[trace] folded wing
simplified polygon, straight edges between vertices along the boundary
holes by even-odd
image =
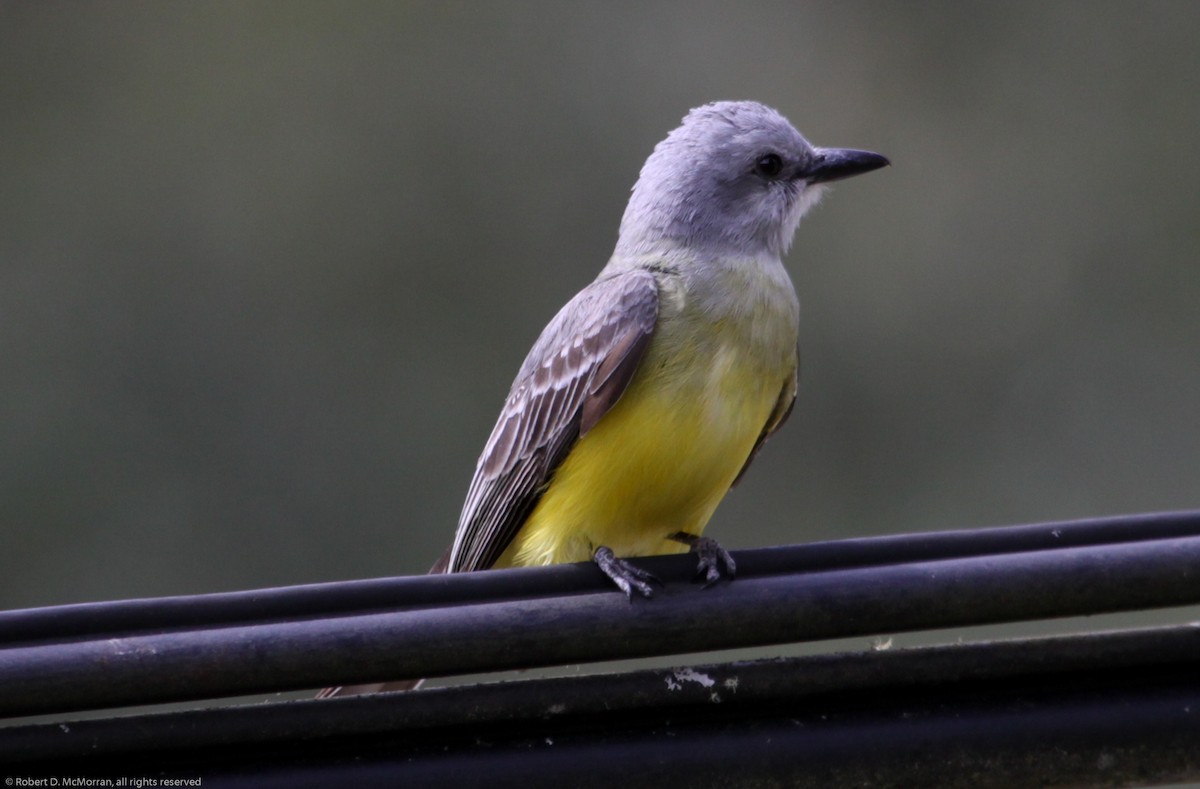
[[[653,274],[642,270],[630,270],[597,280],[574,297],[552,320],[534,345],[516,377],[499,418],[481,456],[464,505],[446,569],[454,573],[489,568],[501,556],[536,505],[545,486],[577,440],[588,432],[618,400],[633,376],[654,331],[658,310],[658,290]]]

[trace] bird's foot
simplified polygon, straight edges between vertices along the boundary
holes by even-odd
[[[704,576],[706,588],[720,580],[723,575],[731,579],[736,575],[736,564],[729,552],[714,539],[680,531],[670,535],[669,539],[688,545],[691,553],[697,554],[698,558],[697,578]]]
[[[662,583],[657,577],[650,573],[634,566],[628,562],[615,556],[611,549],[601,546],[594,551],[593,560],[597,565],[626,595],[631,602],[635,591],[642,597],[649,598],[653,596],[652,583]]]

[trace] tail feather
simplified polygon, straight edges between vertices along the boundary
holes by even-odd
[[[423,678],[374,683],[332,687],[325,688],[316,695],[317,699],[322,699],[345,696],[369,694],[384,692],[404,691],[416,689],[424,682]],[[445,574],[448,570],[451,550],[448,548],[429,570],[427,574]]]

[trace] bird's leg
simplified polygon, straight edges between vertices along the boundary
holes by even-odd
[[[593,559],[597,566],[625,593],[631,602],[635,591],[643,597],[649,598],[653,596],[653,589],[650,583],[662,583],[657,577],[650,573],[634,566],[628,562],[615,556],[611,549],[601,546],[594,551]]]
[[[680,531],[669,535],[669,539],[688,545],[691,552],[699,556],[697,577],[704,575],[706,588],[715,583],[724,575],[732,579],[736,573],[736,564],[729,552],[714,539]]]

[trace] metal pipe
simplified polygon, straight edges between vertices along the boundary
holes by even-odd
[[[0,651],[0,714],[7,716],[205,698],[344,683],[598,661],[913,630],[1200,603],[1200,537],[1135,541],[743,578],[705,590],[680,582],[669,583],[656,599],[629,604],[621,594],[604,591],[557,597],[506,600],[330,617],[11,646]]]
[[[980,787],[1143,784],[1200,778],[1194,743],[1200,734],[1200,628],[1189,626],[633,672],[627,674],[547,679],[364,697],[194,711],[0,729],[0,760],[17,776],[128,776],[132,773],[204,779],[204,785],[237,786],[543,786],[652,785],[665,788],[744,785]]]
[[[200,627],[221,627],[327,615],[350,615],[375,611],[606,591],[610,588],[602,575],[587,563],[531,569],[502,570],[482,573],[373,579],[201,595],[79,604],[0,612],[0,648],[26,642],[43,642]],[[1200,511],[1181,511],[1013,526],[852,539],[737,551],[739,578],[939,559],[1200,536]],[[690,580],[695,564],[685,556],[643,558],[638,562],[668,582]]]

